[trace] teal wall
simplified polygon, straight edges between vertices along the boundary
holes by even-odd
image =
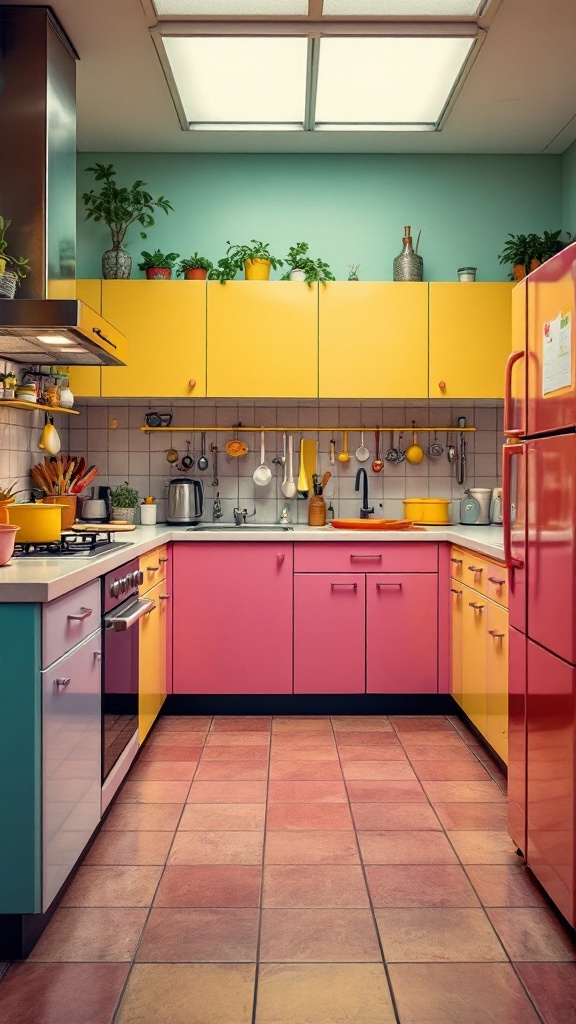
[[[563,181],[562,191],[563,195],[562,228],[573,236],[576,236],[576,142],[562,155]]]
[[[331,265],[337,279],[346,279],[348,263],[360,263],[360,280],[392,280],[392,259],[400,251],[404,224],[410,224],[415,238],[421,228],[420,254],[424,257],[424,275],[426,280],[455,280],[458,266],[476,265],[479,280],[506,280],[508,271],[496,259],[508,234],[554,230],[562,221],[562,156],[297,155],[80,153],[78,159],[78,277],[101,277],[100,253],[111,246],[107,228],[86,221],[81,194],[95,183],[84,169],[95,161],[115,164],[119,185],[129,185],[138,178],[145,180],[152,195],[165,194],[176,212],[166,215],[160,211],[144,243],[134,225],[127,236],[127,248],[133,258],[133,277],[141,276],[136,266],[142,249],[180,252],[184,257],[196,250],[214,261],[224,255],[227,240],[244,243],[254,238],[270,242],[273,254],[283,256],[290,245],[301,240],[310,242],[312,256],[320,256]]]

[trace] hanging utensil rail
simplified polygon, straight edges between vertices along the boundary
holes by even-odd
[[[199,431],[212,432],[218,432],[225,431],[230,433],[231,429],[240,432],[281,432],[294,433],[327,432],[333,433],[346,431],[360,433],[368,428],[362,426],[354,427],[341,425],[336,427],[316,426],[263,426],[258,425],[237,427],[222,426],[187,426],[149,427],[144,425],[139,428],[145,432],[195,432]],[[463,427],[453,426],[417,426],[417,432],[476,432],[477,428],[473,427]],[[389,426],[385,425],[379,427],[380,431],[387,431],[404,432],[409,431],[413,428],[406,425],[398,426]]]

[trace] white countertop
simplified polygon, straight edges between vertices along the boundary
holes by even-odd
[[[296,525],[289,530],[253,530],[232,526],[212,531],[199,531],[165,524],[151,527],[137,526],[134,532],[121,535],[122,543],[128,542],[130,546],[122,546],[118,541],[118,551],[111,551],[89,558],[66,557],[40,558],[12,558],[6,566],[0,566],[0,602],[44,602],[53,600],[162,544],[170,542],[255,542],[292,543],[296,541],[384,543],[393,542],[445,542],[458,544],[496,559],[503,560],[503,531],[501,526],[432,526],[420,531],[374,531],[336,530],[329,526],[318,528]]]

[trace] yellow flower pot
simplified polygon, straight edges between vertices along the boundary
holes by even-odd
[[[5,272],[7,264],[7,260],[3,258],[0,258],[0,274],[2,274]]]
[[[256,259],[252,260],[244,260],[245,280],[269,280],[270,272],[271,265],[269,260],[263,259]]]

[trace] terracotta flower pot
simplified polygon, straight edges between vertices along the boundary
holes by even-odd
[[[530,264],[529,268],[530,272],[534,270],[541,265],[541,261],[537,258],[533,258],[530,263]]]
[[[170,268],[154,267],[147,267],[145,272],[147,279],[170,279],[172,272]]]
[[[522,280],[526,275],[526,267],[522,264],[513,264],[513,279],[517,281]]]
[[[202,268],[190,268],[185,270],[184,274],[185,280],[206,280],[207,274],[207,270]]]

